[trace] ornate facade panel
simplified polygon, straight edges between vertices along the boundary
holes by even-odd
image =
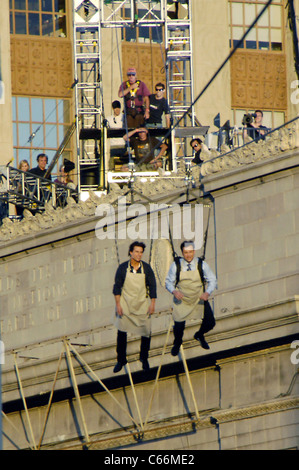
[[[123,42],[122,47],[123,69],[122,71],[123,77],[126,77],[126,72],[128,67],[136,67],[138,79],[144,81],[148,87],[150,91],[154,93],[154,87],[157,82],[163,82],[165,85],[166,78],[163,59],[160,45],[156,44],[143,44],[145,43],[138,44],[134,43],[133,45],[127,42]]]
[[[232,58],[231,63],[231,78],[232,100],[232,106],[233,108],[287,110],[286,65],[286,59],[284,54],[260,52],[237,51]]]
[[[46,96],[61,97],[65,96],[73,80],[72,46],[70,41],[58,39],[35,39],[22,37],[22,39],[11,36],[11,43],[12,77],[12,93],[16,95]]]

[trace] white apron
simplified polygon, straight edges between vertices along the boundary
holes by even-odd
[[[176,288],[178,290],[184,294],[183,299],[179,301],[174,298],[173,311],[173,319],[178,322],[185,321],[191,319],[196,319],[198,320],[203,318],[204,308],[204,301],[199,299],[203,292],[203,288],[198,269],[191,271],[181,271],[180,276],[180,280]]]
[[[150,336],[151,332],[151,326],[150,317],[148,313],[149,302],[146,296],[146,285],[145,276],[142,263],[141,264],[141,273],[130,273],[130,263],[129,261],[125,280],[120,297],[120,302],[123,312],[123,316],[119,317],[116,312],[114,324],[118,330],[135,334],[142,336]]]

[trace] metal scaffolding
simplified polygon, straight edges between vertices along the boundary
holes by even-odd
[[[28,209],[34,212],[43,212],[45,208],[45,204],[49,203],[54,207],[64,207],[67,203],[67,197],[74,197],[76,200],[78,195],[77,190],[58,183],[55,183],[48,179],[40,177],[29,172],[24,172],[18,169],[8,166],[0,166],[0,201],[5,204],[13,204],[21,209]]]
[[[197,127],[194,112],[192,49],[192,21],[191,0],[157,0],[153,1],[145,0],[74,0],[73,22],[76,94],[77,140],[79,182],[78,187],[79,192],[86,190],[105,189],[108,182],[104,156],[106,145],[107,133],[103,132],[102,71],[101,61],[103,48],[101,32],[101,28],[130,28],[141,27],[154,28],[161,25],[164,29],[164,42],[167,96],[173,120],[173,125],[168,137],[171,142],[171,167],[176,172],[178,158],[183,158],[187,155],[186,146],[188,138],[200,135],[205,135],[207,128]],[[178,128],[186,128],[183,135]]]
[[[153,429],[150,420],[152,406],[157,389],[165,354],[169,346],[169,336],[174,322],[170,319],[167,333],[160,357],[160,361],[154,382],[151,386],[151,391],[147,409],[141,410],[138,400],[138,394],[134,384],[129,361],[125,367],[129,380],[136,411],[138,417],[134,417],[130,406],[122,404],[116,396],[115,392],[111,391],[75,347],[77,343],[72,342],[71,338],[63,337],[58,340],[61,345],[61,351],[57,360],[57,365],[54,375],[47,405],[43,411],[42,422],[38,435],[31,416],[25,393],[25,389],[19,364],[19,360],[22,356],[22,350],[15,350],[11,351],[17,383],[25,414],[22,430],[18,430],[8,415],[2,411],[2,415],[5,420],[17,433],[25,432],[28,447],[32,450],[46,449],[48,445],[52,446],[53,444],[44,442],[45,433],[49,421],[49,417],[53,403],[54,394],[63,360],[65,364],[74,393],[74,398],[77,405],[76,419],[78,424],[77,428],[78,436],[73,438],[70,442],[64,444],[61,448],[70,449],[74,447],[91,449],[100,447],[104,448],[119,447],[119,435],[115,440],[109,436],[100,438],[91,435],[88,429],[88,423],[85,416],[83,403],[80,394],[77,375],[79,371],[84,373],[88,379],[98,383],[109,396],[116,406],[130,421],[131,425],[121,426],[123,439],[131,441],[131,443],[145,441],[152,438]],[[189,432],[201,423],[195,393],[193,388],[183,347],[181,346],[180,351],[187,383],[193,405],[194,411],[188,414],[188,419],[179,424],[179,432]],[[163,435],[173,435],[173,425],[159,426],[159,432],[163,432]],[[76,369],[73,363],[74,359],[77,364]],[[8,431],[4,434],[9,437]],[[113,418],[110,410],[109,415]]]

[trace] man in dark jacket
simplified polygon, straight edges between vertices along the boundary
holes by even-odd
[[[36,176],[45,177],[45,175],[47,171],[46,167],[48,162],[48,157],[46,154],[42,153],[37,156],[37,161],[38,163],[37,167],[33,168],[29,170],[29,173],[36,175]],[[49,175],[47,179],[50,179],[51,181],[51,175]]]
[[[114,369],[115,373],[120,371],[127,362],[126,354],[127,340],[127,332],[141,335],[140,359],[144,370],[149,370],[148,358],[151,336],[151,325],[150,316],[154,313],[155,307],[155,301],[157,296],[155,276],[151,267],[148,263],[143,262],[142,258],[145,247],[144,243],[136,241],[131,244],[129,248],[129,253],[130,259],[119,266],[116,272],[113,293],[115,297],[116,310],[115,313],[115,325],[118,331],[117,338],[117,363]],[[149,295],[150,301],[148,300]]]

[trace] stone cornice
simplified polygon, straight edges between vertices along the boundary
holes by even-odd
[[[273,331],[276,330],[274,337],[294,334],[298,329],[298,299],[299,298],[288,299],[271,306],[268,305],[233,315],[228,315],[217,318],[217,328],[207,335],[208,341],[211,345],[212,351],[216,352],[252,343],[252,339],[259,340],[257,335],[262,334],[264,340],[273,338]],[[33,344],[19,350],[7,351],[7,364],[2,367],[2,379],[3,403],[19,398],[19,390],[14,371],[13,363],[8,356],[17,355],[18,365],[22,379],[22,384],[26,395],[33,395],[49,391],[58,362],[59,353],[54,358],[53,354],[44,355],[44,359],[34,359],[36,348],[49,347],[50,352],[53,345],[60,345],[57,350],[61,351],[63,338],[58,338],[44,343]],[[95,372],[99,373],[99,377],[103,380],[113,376],[112,371],[115,364],[115,342],[102,347],[90,345],[75,348]],[[186,324],[184,347],[186,359],[197,357],[199,353],[204,356],[210,353],[201,349],[198,352],[198,342],[194,340],[193,336],[198,327],[197,323]],[[149,358],[152,368],[160,366],[161,356],[166,336],[165,330],[152,333],[152,345]],[[132,373],[140,370],[139,361],[139,352],[140,338],[132,338],[128,340],[129,346],[128,359]],[[110,326],[96,330],[84,331],[79,334],[67,337],[70,342],[79,345],[83,342],[82,338],[90,334],[95,336]],[[57,378],[57,390],[69,385],[68,372],[66,365],[61,365]],[[80,364],[74,367],[79,385],[90,381],[85,375]],[[172,346],[172,337],[170,337],[166,349],[166,354],[163,360],[163,365],[167,365],[173,362],[173,357],[169,354]],[[245,325],[241,327],[238,318],[243,315],[249,315]],[[170,316],[171,311],[160,312],[161,316]],[[281,311],[283,306],[287,307],[286,311]],[[263,354],[262,350],[255,354]],[[257,324],[256,318],[260,319]],[[288,344],[285,348],[289,349]]]
[[[210,175],[215,173],[224,172],[237,168],[246,166],[253,163],[271,158],[278,158],[283,154],[292,150],[298,149],[299,145],[299,120],[297,119],[274,131],[267,136],[265,140],[261,140],[257,142],[252,141],[245,145],[234,150],[230,150],[228,146],[223,146],[221,153],[214,150],[202,150],[201,157],[204,161],[201,168],[201,172],[202,176]]]
[[[158,422],[150,423],[141,436],[137,435],[135,429],[131,428],[127,428],[127,433],[121,432],[119,430],[104,434],[102,433],[91,436],[90,443],[86,446],[90,450],[103,450],[107,449],[118,448],[132,444],[135,444],[139,437],[140,442],[145,442],[149,441],[197,431],[202,429],[215,427],[215,422],[219,426],[223,424],[245,419],[252,419],[261,416],[285,411],[298,409],[299,403],[299,397],[295,396],[290,396],[260,403],[255,403],[249,406],[237,408],[221,410],[221,409],[208,410],[201,414],[198,419],[192,414],[187,415]],[[50,446],[43,446],[42,449],[81,450],[83,445],[77,440],[62,444],[60,442]]]
[[[298,166],[299,130],[299,120],[295,120],[289,124],[271,133],[265,141],[255,142],[232,151],[224,146],[221,153],[204,148],[201,155],[204,161],[202,167],[196,166],[192,167],[192,173],[195,181],[199,181],[201,172],[205,189],[207,191],[235,184],[246,179],[260,177],[267,174],[283,170],[287,168]],[[121,188],[115,183],[110,186],[110,192],[99,197],[91,190],[87,200],[76,203],[72,198],[68,198],[66,207],[54,209],[48,202],[43,213],[34,216],[25,208],[23,220],[15,223],[9,218],[3,219],[3,224],[0,228],[0,242],[7,242],[28,239],[33,239],[40,234],[56,229],[60,230],[68,226],[85,223],[94,217],[96,208],[101,203],[111,204],[120,196],[124,195],[127,191],[127,187]],[[161,199],[161,193],[165,200],[172,200],[173,195],[180,195],[183,189],[186,190],[185,167],[180,167],[177,173],[173,173],[169,176],[164,176],[160,170],[160,176],[156,178],[155,183],[144,183],[137,179],[134,183],[135,197],[136,202],[140,202],[143,198]]]

